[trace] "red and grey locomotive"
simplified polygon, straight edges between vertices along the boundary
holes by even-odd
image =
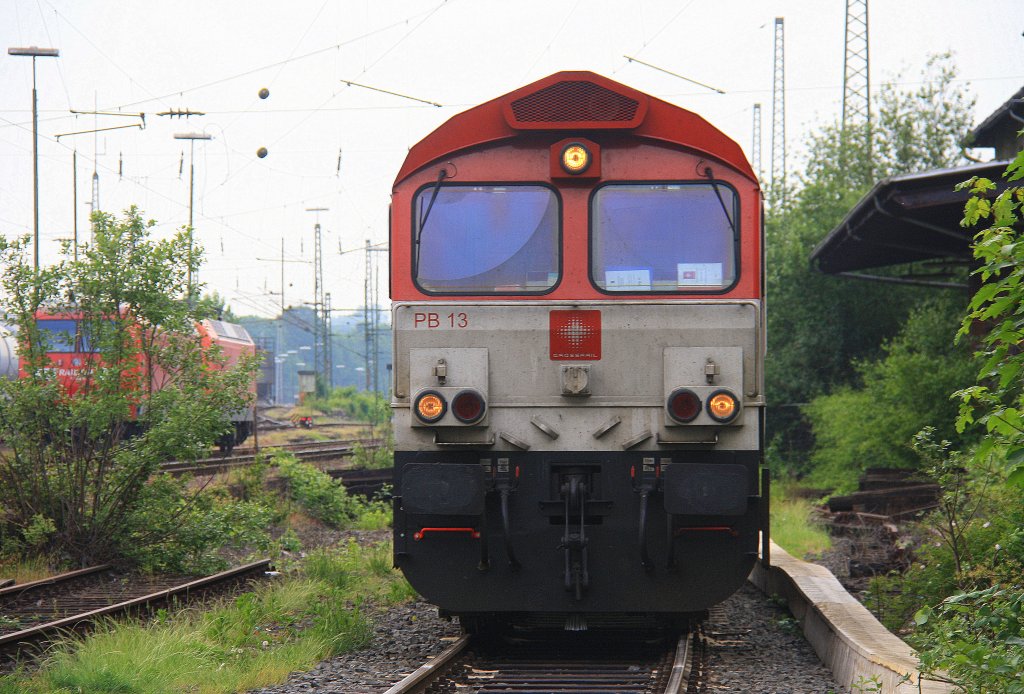
[[[677,621],[725,599],[744,582],[767,535],[767,476],[762,474],[764,318],[762,205],[758,180],[739,147],[700,116],[593,73],[563,71],[455,116],[412,148],[394,184],[391,214],[391,295],[393,303],[395,463],[394,560],[417,591],[471,630],[501,620],[555,624],[575,629],[629,620]]]

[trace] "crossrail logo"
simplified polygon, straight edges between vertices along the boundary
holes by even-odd
[[[549,315],[549,343],[551,360],[601,360],[601,312],[597,310],[552,310]]]

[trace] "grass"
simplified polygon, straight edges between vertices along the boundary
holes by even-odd
[[[369,605],[386,605],[407,600],[415,595],[408,583],[390,567],[390,548],[386,545],[361,547],[353,541],[343,547],[312,552],[301,570],[207,611],[189,610],[173,614],[161,612],[152,622],[111,621],[103,624],[88,639],[70,638],[56,643],[37,671],[0,676],[0,694],[19,692],[129,692],[141,694],[184,691],[202,693],[236,692],[283,682],[291,672],[310,668],[324,658],[361,647],[369,641],[373,630],[365,608]]]
[[[822,526],[814,522],[811,515],[813,507],[810,501],[789,495],[786,482],[774,481],[771,488],[771,524],[770,531],[772,539],[780,546],[795,557],[801,558],[811,554],[819,553],[831,547],[830,537]]]
[[[0,557],[0,578],[5,579],[9,578],[14,579],[16,583],[23,583],[48,577],[61,572],[52,567],[45,558],[36,557],[14,558]]]

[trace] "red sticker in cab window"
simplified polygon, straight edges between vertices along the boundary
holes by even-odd
[[[552,310],[550,314],[550,360],[601,360],[601,312],[597,310]]]

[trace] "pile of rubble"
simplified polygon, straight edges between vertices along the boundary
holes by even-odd
[[[940,493],[939,485],[919,477],[917,471],[885,468],[867,469],[860,481],[858,491],[847,495],[831,497],[818,512],[820,521],[832,535],[833,547],[815,560],[829,568],[852,594],[864,594],[872,577],[906,569],[911,559],[911,550],[919,540],[910,524],[924,513],[937,507]]]

